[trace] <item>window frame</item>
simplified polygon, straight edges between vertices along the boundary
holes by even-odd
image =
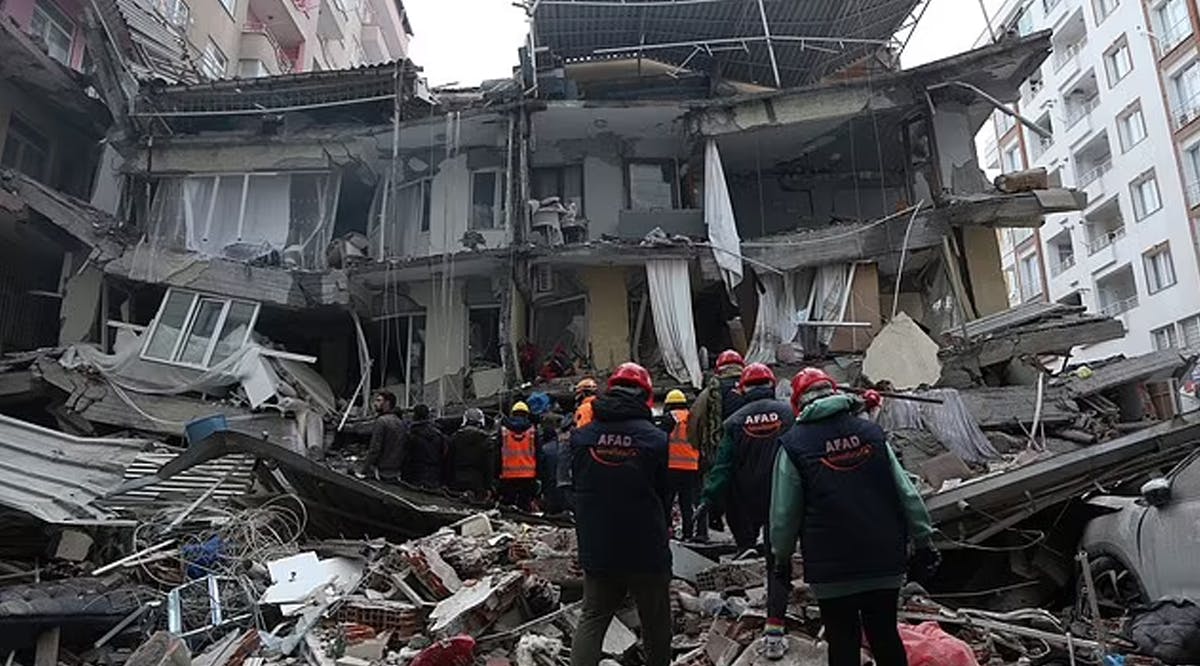
[[[1178,321],[1179,331],[1179,339],[1185,348],[1194,349],[1200,348],[1200,314],[1195,314]],[[1188,331],[1189,327],[1193,322],[1196,333],[1196,346],[1192,346],[1189,342],[1188,337]]]
[[[470,192],[468,220],[468,230],[477,231],[493,231],[506,229],[506,202],[507,175],[503,167],[488,167],[470,170]],[[485,173],[494,174],[492,212],[492,227],[477,226],[475,211],[476,177]]]
[[[186,289],[169,287],[164,295],[154,318],[147,327],[139,354],[140,358],[145,361],[200,370],[207,370],[211,368],[214,355],[230,311],[235,303],[254,306],[253,312],[247,324],[246,331],[237,349],[244,347],[249,341],[261,311],[261,302],[215,295]],[[168,302],[173,294],[191,295],[188,310],[168,358],[149,355],[149,348],[158,330]],[[207,343],[203,360],[200,364],[178,360],[196,323],[197,315],[203,301],[222,302],[222,308]]]
[[[1161,191],[1158,186],[1155,171],[1151,169],[1130,182],[1129,187],[1134,213],[1135,222],[1141,222],[1162,209],[1163,205],[1161,197]],[[1142,187],[1149,183],[1153,183],[1156,206],[1152,209],[1146,209],[1141,195]]]
[[[1126,78],[1134,70],[1134,64],[1126,35],[1123,34],[1104,51],[1104,63],[1107,82],[1110,89]],[[1118,56],[1124,53],[1124,61],[1127,66],[1124,72],[1118,73],[1116,66],[1119,60]]]
[[[1024,168],[1023,164],[1024,162],[1019,145],[1015,145],[1004,151],[1003,157],[1005,164],[1003,165],[1008,173],[1020,171]],[[1010,156],[1015,156],[1017,162],[1020,162],[1014,167],[1010,158]]]
[[[1146,280],[1147,293],[1152,295],[1170,288],[1178,283],[1178,278],[1173,262],[1169,241],[1165,241],[1156,245],[1142,254],[1144,275]],[[1159,259],[1165,257],[1165,264]],[[1169,278],[1168,282],[1163,280]]]
[[[626,159],[623,165],[624,187],[624,202],[626,210],[641,212],[651,212],[657,210],[682,210],[682,193],[679,181],[679,166],[676,160],[669,158],[663,159]],[[671,171],[670,185],[671,189],[671,204],[669,208],[641,208],[633,206],[632,176],[630,169],[634,166],[656,166],[660,168],[669,167]]]
[[[1120,0],[1092,0],[1092,6],[1095,23],[1098,26],[1113,13],[1120,4]],[[1111,6],[1107,5],[1111,2]]]
[[[1019,293],[1022,302],[1030,302],[1044,295],[1044,287],[1041,278],[1037,251],[1017,258],[1017,270],[1020,284]],[[1026,265],[1031,266],[1030,275],[1026,275]],[[1026,277],[1031,278],[1027,281]]]
[[[1146,140],[1148,134],[1145,122],[1144,113],[1139,99],[1129,105],[1117,115],[1118,138],[1122,149],[1122,155],[1130,150]],[[1126,142],[1133,137],[1126,132],[1127,122],[1136,116],[1139,120],[1140,136],[1136,141]]]
[[[228,58],[224,52],[210,37],[200,59],[200,66],[201,74],[210,77],[210,80],[220,80],[227,76],[229,63]],[[210,70],[210,66],[214,68],[220,65],[220,74],[214,75],[216,70]],[[221,58],[219,62],[213,56]]]
[[[236,20],[237,0],[219,0],[219,3],[232,19]]]
[[[1155,351],[1161,351],[1178,348],[1179,339],[1175,322],[1161,327],[1153,329],[1150,332],[1153,347]],[[1168,344],[1165,346],[1159,346],[1159,334],[1165,334]]]
[[[65,59],[61,60],[48,52],[49,57],[69,68],[73,59],[75,48],[75,36],[77,25],[66,13],[51,0],[36,0],[32,6],[32,12],[30,20],[30,32],[34,31],[34,24],[40,13],[46,29],[33,33],[39,38],[50,48],[50,43],[45,34],[47,30],[55,28],[59,31],[65,33],[67,44]]]
[[[539,198],[537,194],[532,192],[533,184],[539,172],[543,173],[554,172],[557,183],[556,190],[557,194],[551,195],[559,198],[564,208],[572,197],[566,196],[567,172],[571,169],[577,169],[579,176],[579,205],[575,215],[580,219],[586,219],[586,188],[584,167],[583,163],[565,163],[567,164],[533,167],[531,177],[531,197]]]
[[[20,115],[14,112],[10,114],[2,152],[0,152],[0,166],[16,170],[40,182],[44,182],[48,179],[52,164],[54,151],[54,143],[50,137]],[[42,152],[42,166],[40,174],[31,174],[24,170],[21,164],[27,150],[36,150]],[[5,155],[13,146],[17,146],[16,162],[11,164],[3,161]],[[38,145],[39,141],[44,144],[44,148]]]

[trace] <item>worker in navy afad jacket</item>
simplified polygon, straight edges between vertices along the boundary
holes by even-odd
[[[580,563],[584,573],[584,602],[582,616],[572,644],[572,666],[595,666],[600,660],[603,640],[615,611],[619,609],[627,595],[632,595],[637,605],[647,666],[666,666],[670,663],[672,631],[669,590],[671,563],[665,505],[668,492],[668,436],[651,421],[652,385],[648,372],[638,364],[628,363],[619,366],[608,380],[607,391],[593,402],[593,422],[572,432],[569,449],[576,509],[576,526]]]
[[[909,541],[916,547],[911,565],[914,572],[928,577],[940,559],[931,542],[934,531],[923,501],[889,446],[883,429],[858,415],[863,405],[862,399],[838,391],[835,381],[821,369],[805,368],[792,380],[792,404],[798,418],[794,427],[781,439],[772,477],[769,530],[773,561],[780,570],[772,572],[772,577],[791,583],[790,561],[799,537],[803,558],[803,577],[818,601],[829,649],[829,666],[859,666],[863,633],[878,666],[907,666],[906,655],[897,628],[898,595],[909,566]],[[783,621],[788,602],[786,593],[769,599],[765,646],[768,658],[783,657]],[[878,396],[868,396],[867,405],[878,402]]]

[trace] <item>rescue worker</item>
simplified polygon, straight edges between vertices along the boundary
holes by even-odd
[[[470,408],[465,410],[461,426],[452,437],[447,455],[447,468],[448,484],[451,490],[469,493],[473,499],[480,501],[485,499],[490,493],[495,477],[494,466],[494,457],[489,434],[485,429],[485,416],[479,408]]]
[[[444,485],[445,461],[448,445],[448,439],[432,418],[429,407],[424,404],[418,404],[413,407],[408,436],[409,448],[404,472],[402,477],[406,482],[426,488],[438,488]]]
[[[701,454],[701,462],[706,472],[711,467],[724,432],[724,421],[742,405],[742,398],[736,389],[745,365],[743,357],[734,349],[727,349],[718,355],[715,364],[715,374],[693,403],[689,420],[689,441]],[[707,541],[708,528],[722,529],[720,506],[705,507],[699,518],[696,537],[701,541]]]
[[[537,497],[536,430],[532,423],[529,407],[523,402],[517,402],[512,406],[509,416],[502,419],[499,432],[500,472],[499,494],[502,502],[528,511],[533,509],[533,501]]]
[[[700,470],[700,453],[689,440],[689,421],[690,417],[686,397],[682,391],[675,389],[668,392],[664,402],[664,415],[669,417],[671,424],[668,440],[669,451],[668,466],[668,476],[667,517],[670,525],[673,504],[678,501],[681,515],[683,538],[689,541],[693,539],[695,531],[694,511],[699,489]]]
[[[597,399],[598,385],[595,379],[588,377],[579,381],[574,388],[576,407],[573,417],[573,424],[576,429],[588,425],[593,419],[593,408],[592,403]]]
[[[911,564],[923,577],[931,574],[941,559],[931,542],[934,529],[923,501],[886,441],[886,434],[879,426],[859,416],[861,398],[837,391],[836,382],[821,369],[805,368],[792,379],[792,402],[798,422],[782,439],[775,461],[771,489],[769,537],[774,563],[769,576],[785,583],[768,588],[768,620],[763,652],[774,660],[784,655],[783,623],[791,579],[791,558],[799,536],[804,563],[803,576],[817,599],[829,647],[829,666],[859,666],[861,638],[865,632],[875,663],[881,666],[907,666],[906,654],[897,630],[898,595],[907,568],[909,539],[917,546]]]
[[[542,415],[538,439],[537,462],[538,481],[541,493],[540,501],[542,510],[548,514],[561,514],[568,509],[565,489],[559,485],[557,477],[563,452],[566,447],[559,437],[561,424],[564,420],[563,415],[555,411],[548,411]]]
[[[377,416],[371,427],[369,449],[358,472],[360,476],[371,476],[383,480],[396,480],[400,478],[405,464],[408,428],[404,421],[395,413],[396,403],[395,395],[388,391],[382,390],[375,393],[372,402],[372,406]]]
[[[595,666],[600,662],[603,640],[612,619],[628,594],[634,598],[640,619],[646,666],[667,666],[671,660],[672,627],[670,601],[671,558],[666,517],[668,436],[653,424],[651,413],[653,389],[649,372],[633,362],[619,366],[608,380],[606,392],[594,401],[594,421],[572,433],[569,450],[573,471],[579,560],[584,573],[584,596],[582,614],[572,645],[571,666]]]

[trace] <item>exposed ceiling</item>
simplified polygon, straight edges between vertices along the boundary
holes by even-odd
[[[763,24],[765,14],[782,87],[805,85],[880,48],[890,41],[920,0],[760,0],[631,0],[600,2],[593,0],[542,0],[535,4],[535,46],[548,46],[553,53],[570,61],[639,54],[675,65],[702,70],[716,63],[726,79],[775,86],[774,70]]]

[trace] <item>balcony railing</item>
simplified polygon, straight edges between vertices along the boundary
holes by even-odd
[[[1186,190],[1186,194],[1189,207],[1195,207],[1200,206],[1200,180],[1196,180],[1188,184]]]
[[[1078,41],[1066,46],[1056,54],[1054,61],[1054,71],[1057,73],[1067,65],[1073,62],[1077,64],[1077,57],[1086,45],[1087,41],[1086,36]]]
[[[1099,237],[1089,240],[1088,245],[1089,256],[1094,254],[1111,245],[1125,235],[1125,229],[1123,226],[1114,230],[1103,232]]]
[[[1110,157],[1092,167],[1080,175],[1078,179],[1078,187],[1082,188],[1092,183],[1106,173],[1112,169],[1112,162]]]
[[[257,22],[247,22],[242,29],[244,33],[258,34],[264,36],[271,47],[275,54],[278,66],[281,74],[290,73],[295,69],[295,62],[285,51],[265,24]]]
[[[1200,116],[1200,93],[1196,93],[1174,105],[1171,112],[1171,120],[1175,129],[1181,128]]]
[[[1183,17],[1171,25],[1163,28],[1160,37],[1160,45],[1161,51],[1160,55],[1164,55],[1171,51],[1190,35],[1192,31],[1190,16],[1185,13]]]
[[[1099,96],[1096,95],[1083,102],[1081,105],[1075,106],[1069,109],[1066,120],[1066,124],[1068,128],[1073,127],[1076,123],[1089,115],[1099,104]]]
[[[1051,136],[1051,138],[1036,136],[1031,142],[1030,146],[1032,159],[1036,160],[1049,149],[1053,146],[1054,140]]]
[[[1133,309],[1139,305],[1138,297],[1135,295],[1124,299],[1117,300],[1102,307],[1100,313],[1106,316],[1113,317]]]
[[[1073,255],[1069,255],[1060,258],[1059,261],[1051,265],[1051,275],[1055,276],[1059,275],[1075,266],[1075,259]]]

